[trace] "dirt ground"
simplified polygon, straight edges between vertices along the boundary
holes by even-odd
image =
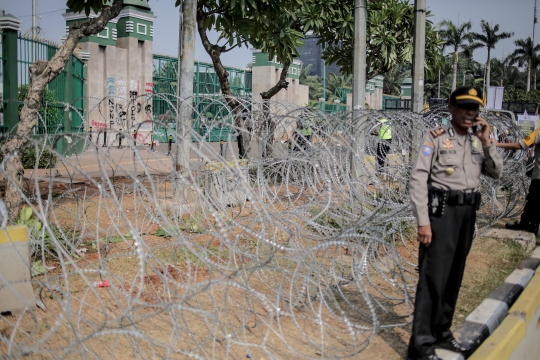
[[[172,241],[163,225],[151,220],[155,216],[151,201],[136,200],[128,193],[116,201],[99,199],[89,191],[89,201],[83,204],[66,197],[50,221],[62,229],[70,228],[77,241],[78,258],[45,256],[46,273],[33,278],[33,286],[45,308],[18,316],[4,314],[0,318],[0,357],[17,354],[26,358],[87,357],[124,359],[165,357],[185,359],[197,354],[200,358],[265,359],[322,358],[401,359],[405,356],[410,332],[410,304],[388,299],[401,296],[398,288],[387,281],[393,270],[389,267],[386,274],[370,269],[369,283],[378,290],[370,298],[383,306],[374,310],[383,327],[376,327],[369,314],[356,311],[369,305],[353,282],[342,286],[327,285],[327,292],[320,293],[318,287],[310,283],[309,275],[284,255],[274,260],[268,247],[242,227],[242,217],[249,218],[254,214],[248,209],[230,209],[238,226],[228,233],[230,243],[226,244],[212,233],[219,230],[219,218],[210,216],[203,219],[187,215],[174,220],[184,242]],[[529,255],[518,246],[487,238],[477,240],[470,253],[454,321],[455,327]],[[345,273],[354,256],[353,249],[334,246],[312,256],[330,269],[339,265]],[[137,245],[128,233],[135,223],[145,243]],[[403,260],[414,263],[414,256],[404,246],[397,246]],[[101,288],[93,284],[105,278],[110,286]],[[257,262],[267,258],[263,266],[240,266]],[[357,325],[352,327],[343,322],[343,315]],[[326,273],[320,273],[320,282],[326,281]],[[85,214],[80,216],[81,205]],[[281,299],[269,303],[269,299]]]

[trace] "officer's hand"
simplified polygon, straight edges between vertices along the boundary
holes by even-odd
[[[431,244],[432,236],[431,226],[430,225],[426,225],[424,226],[419,226],[418,229],[418,240],[422,245],[423,243],[426,247]]]
[[[490,134],[490,128],[486,120],[480,117],[477,117],[476,120],[475,124],[479,124],[482,125],[482,130],[477,132],[475,132],[475,134],[480,140],[483,145],[486,146],[491,144],[491,139],[489,138]]]

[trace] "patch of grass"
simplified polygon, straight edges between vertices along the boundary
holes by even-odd
[[[531,255],[525,249],[515,242],[503,242],[489,238],[478,239],[478,243],[474,244],[468,259],[464,277],[457,304],[453,322],[453,327],[459,324],[485,299],[518,267],[520,263]]]

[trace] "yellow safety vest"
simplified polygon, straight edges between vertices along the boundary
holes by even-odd
[[[381,125],[379,130],[378,139],[379,140],[388,140],[392,139],[391,129],[391,125],[389,124],[385,124],[389,121],[386,119],[381,119],[380,121]]]

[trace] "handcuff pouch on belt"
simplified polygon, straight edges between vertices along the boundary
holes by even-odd
[[[480,192],[467,192],[455,190],[445,190],[430,186],[428,186],[428,196],[429,200],[428,204],[429,214],[435,217],[440,217],[444,212],[444,205],[447,204],[450,206],[457,205],[474,205],[476,210],[480,209],[481,201],[481,196]]]
[[[442,189],[436,188],[428,185],[428,208],[430,216],[439,217],[444,213],[444,206],[447,201],[448,192]]]

